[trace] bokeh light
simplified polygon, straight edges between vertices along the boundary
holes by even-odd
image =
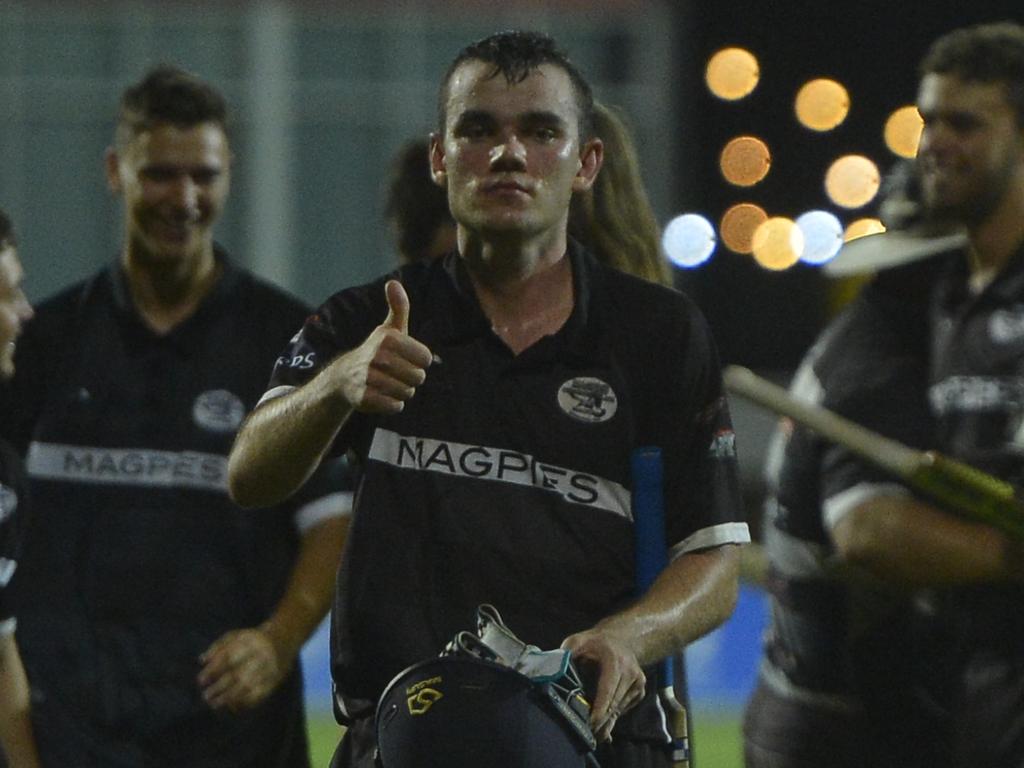
[[[850,107],[850,100],[846,89],[839,83],[831,79],[819,78],[805,83],[798,91],[794,105],[797,118],[802,125],[816,131],[828,131],[840,125],[847,117]]]
[[[910,159],[916,156],[921,134],[923,127],[923,121],[915,105],[908,105],[900,108],[891,113],[885,124],[884,131],[884,139],[887,147],[897,156]]]
[[[720,221],[720,231],[722,242],[732,251],[738,254],[750,254],[753,249],[753,236],[755,231],[768,217],[767,213],[760,206],[750,203],[740,203],[730,207],[723,215]]]
[[[705,73],[705,81],[711,93],[721,99],[732,101],[742,99],[751,93],[759,83],[760,69],[757,58],[747,50],[735,47],[719,50],[709,59]]]
[[[662,238],[662,248],[672,263],[683,268],[691,268],[701,265],[709,259],[716,247],[716,238],[714,228],[707,218],[693,213],[678,216],[671,220],[665,228]]]
[[[878,193],[881,177],[877,165],[868,158],[861,155],[846,155],[833,162],[826,173],[825,184],[826,193],[835,204],[850,209],[862,207],[873,200]]]
[[[726,144],[720,156],[720,168],[725,180],[737,186],[748,187],[758,183],[767,175],[771,164],[771,153],[765,142],[754,136],[745,135],[734,138]]]
[[[805,263],[816,265],[821,265],[831,260],[839,251],[844,241],[842,223],[834,214],[823,210],[812,210],[803,214],[796,219],[796,224],[803,236],[804,246],[799,258]]]
[[[752,252],[755,259],[760,266],[773,271],[785,270],[797,263],[804,247],[803,235],[800,229],[793,220],[785,217],[772,217],[763,222],[754,232],[752,243]]]
[[[878,234],[886,231],[885,227],[879,219],[875,218],[861,218],[850,223],[847,227],[844,234],[844,240],[847,242],[867,235]]]

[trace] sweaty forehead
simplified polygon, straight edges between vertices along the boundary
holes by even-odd
[[[917,96],[917,106],[923,110],[955,111],[983,109],[988,110],[1011,109],[1004,84],[997,82],[986,82],[962,79],[954,74],[929,73],[922,78]]]
[[[130,145],[129,152],[148,160],[178,159],[191,161],[220,162],[229,156],[228,141],[223,129],[215,123],[203,123],[188,127],[180,127],[166,123],[157,125],[138,134]]]
[[[552,112],[569,121],[575,120],[577,111],[572,83],[568,73],[554,65],[544,64],[533,70],[522,82],[510,84],[501,72],[494,74],[494,66],[486,61],[470,60],[460,65],[452,75],[448,85],[446,107],[447,119],[450,123],[460,114],[469,110],[486,112],[501,117],[513,117],[523,114],[539,112]]]

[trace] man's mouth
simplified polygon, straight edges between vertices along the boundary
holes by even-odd
[[[484,191],[488,193],[501,194],[520,194],[527,195],[531,194],[530,190],[527,186],[511,180],[503,180],[488,183],[484,187]]]

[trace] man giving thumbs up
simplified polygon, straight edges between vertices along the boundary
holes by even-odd
[[[601,166],[604,145],[592,132],[593,96],[578,70],[542,34],[515,32],[492,36],[460,52],[442,82],[440,123],[430,142],[433,180],[445,189],[457,227],[457,250],[438,260],[403,266],[395,276],[334,294],[304,326],[275,366],[270,388],[238,436],[230,461],[231,493],[243,505],[265,505],[295,492],[326,454],[348,451],[362,471],[333,609],[332,665],[338,717],[349,726],[332,765],[374,765],[373,706],[392,677],[413,663],[437,655],[454,634],[472,624],[479,604],[492,603],[519,636],[542,648],[565,647],[596,675],[590,726],[603,743],[597,754],[602,767],[669,765],[668,734],[644,670],[726,619],[737,597],[737,544],[750,540],[741,513],[733,438],[714,346],[703,318],[681,293],[606,268],[566,236],[571,196],[590,188]],[[659,446],[664,454],[667,534],[674,560],[646,595],[634,599],[630,456],[636,446]]]

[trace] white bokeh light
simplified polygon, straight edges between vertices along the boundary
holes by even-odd
[[[842,224],[834,214],[823,210],[814,210],[804,213],[795,220],[804,237],[804,245],[800,258],[802,262],[813,265],[821,265],[831,260],[837,254],[844,242]]]
[[[691,213],[678,216],[671,220],[663,232],[662,241],[663,250],[672,263],[682,268],[693,268],[706,262],[714,251],[717,241],[714,228],[708,219],[700,215]]]

